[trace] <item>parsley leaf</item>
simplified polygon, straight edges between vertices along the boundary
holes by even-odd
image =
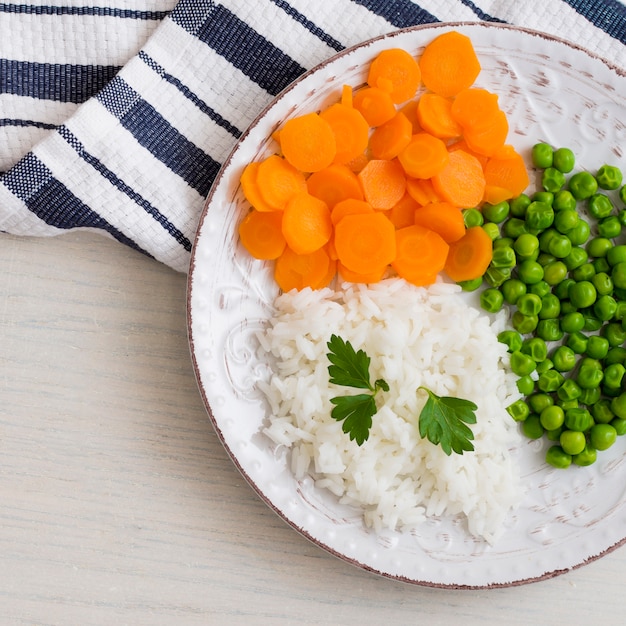
[[[422,437],[426,437],[435,445],[440,444],[446,454],[450,455],[452,451],[462,455],[464,451],[473,451],[474,447],[471,442],[474,437],[472,430],[465,424],[475,424],[477,405],[471,401],[452,397],[440,397],[425,387],[418,387],[428,393],[428,399],[419,416],[419,432]]]
[[[335,405],[330,416],[337,421],[343,421],[342,428],[343,432],[349,435],[351,440],[355,440],[359,446],[368,439],[372,423],[372,417],[377,411],[375,397],[379,390],[389,391],[389,386],[385,380],[378,378],[372,386],[369,373],[370,357],[362,350],[355,351],[352,345],[338,336],[333,334],[327,344],[329,351],[327,355],[331,364],[328,368],[330,379],[330,383],[350,387],[368,390],[372,393],[364,393],[351,396],[340,396],[332,398],[330,402]]]

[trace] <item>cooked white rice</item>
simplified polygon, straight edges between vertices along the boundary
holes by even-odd
[[[291,469],[298,480],[311,475],[318,487],[328,489],[343,503],[362,508],[365,525],[378,529],[408,530],[433,517],[464,515],[469,533],[493,543],[501,532],[506,515],[518,504],[522,493],[518,467],[510,451],[520,440],[519,430],[504,408],[519,397],[515,376],[504,367],[509,359],[505,347],[497,341],[497,333],[506,327],[504,314],[491,318],[469,305],[458,286],[440,282],[428,288],[416,288],[399,279],[388,279],[372,286],[345,284],[342,290],[307,290],[280,295],[275,302],[276,312],[270,327],[259,335],[262,350],[271,353],[276,366],[270,380],[259,382],[271,408],[265,433],[278,445],[290,447]],[[359,391],[329,384],[327,342],[334,333],[371,356],[370,379],[384,378],[391,390],[377,395],[378,412],[374,417],[369,439],[360,447],[342,432],[342,424],[332,418],[330,398]],[[447,456],[440,447],[420,438],[417,419],[427,397],[416,389],[423,385],[437,394],[469,399],[477,404],[477,424],[473,425],[475,451]]]

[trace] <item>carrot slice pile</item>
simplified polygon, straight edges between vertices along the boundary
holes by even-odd
[[[318,112],[292,117],[272,134],[279,146],[277,153],[246,166],[240,177],[241,190],[252,209],[239,224],[240,241],[253,257],[275,263],[275,278],[281,289],[317,289],[330,284],[335,275],[349,282],[375,282],[393,273],[416,285],[431,284],[442,271],[453,281],[467,280],[483,275],[492,257],[492,242],[482,228],[465,228],[462,210],[508,200],[522,193],[530,183],[523,157],[507,142],[510,127],[505,112],[500,108],[498,95],[474,83],[482,68],[471,42],[464,34],[452,30],[431,40],[418,59],[400,48],[385,49],[374,58],[367,69],[367,83],[357,88],[344,84],[335,100]]]

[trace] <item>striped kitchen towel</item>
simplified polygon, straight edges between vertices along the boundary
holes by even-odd
[[[316,0],[226,0],[103,0],[94,5],[76,0],[50,0],[45,4],[26,2],[0,4],[0,231],[17,235],[46,236],[79,229],[101,231],[183,273],[188,270],[192,243],[203,203],[219,168],[246,127],[272,98],[305,71],[354,43],[401,28],[440,21],[498,21],[540,30],[572,41],[622,67],[626,67],[626,5],[615,0],[479,0]]]

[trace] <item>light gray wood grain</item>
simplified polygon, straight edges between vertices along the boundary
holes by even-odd
[[[601,618],[604,625],[621,624],[622,589],[626,583],[626,548],[621,548],[598,561],[553,579],[517,588],[473,591],[443,590],[415,587],[373,576],[329,555],[296,533],[262,503],[235,469],[212,429],[196,387],[186,337],[186,278],[116,243],[95,235],[73,234],[54,239],[0,238],[0,625],[49,625],[340,624],[406,624],[427,620],[429,625],[448,624],[455,618],[466,624],[589,624]]]

